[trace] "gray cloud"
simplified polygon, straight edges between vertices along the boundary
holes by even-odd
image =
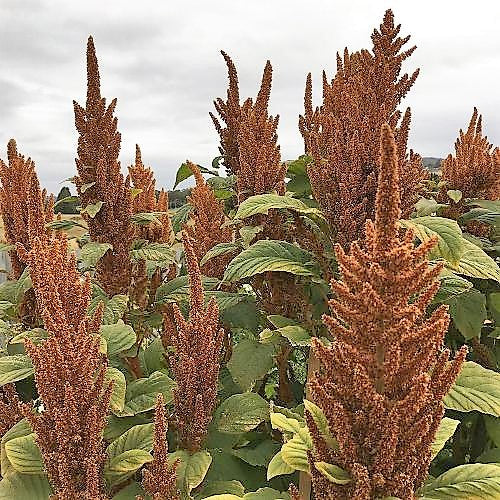
[[[302,109],[305,75],[312,70],[316,100],[320,98],[321,72],[324,67],[331,76],[335,68],[335,52],[347,46],[353,50],[370,46],[370,33],[379,24],[388,5],[386,1],[281,0],[244,2],[235,0],[166,2],[124,0],[73,2],[58,0],[0,0],[0,59],[2,66],[0,81],[0,156],[5,157],[5,144],[11,136],[17,139],[20,150],[34,158],[43,184],[53,191],[60,189],[59,181],[73,175],[77,136],[73,124],[72,98],[82,103],[85,98],[85,42],[89,33],[94,36],[99,58],[103,93],[108,99],[118,97],[117,114],[123,141],[121,159],[124,168],[132,162],[136,141],[142,146],[144,160],[154,168],[160,185],[172,186],[177,166],[188,157],[197,163],[207,164],[217,153],[218,139],[208,116],[214,97],[226,95],[226,68],[218,50],[224,49],[232,56],[238,67],[242,96],[255,95],[266,59],[271,59],[274,70],[274,83],[270,107],[273,114],[280,114],[279,136],[284,159],[293,158],[302,152],[302,140],[297,129],[297,118]],[[500,144],[500,95],[498,91],[500,40],[497,34],[498,2],[479,2],[473,6],[464,1],[393,2],[396,19],[419,47],[408,64],[408,71],[420,66],[421,75],[404,104],[413,107],[413,125],[409,145],[426,156],[443,156],[451,150],[459,128],[466,126],[474,104],[483,112],[486,132],[493,143]]]

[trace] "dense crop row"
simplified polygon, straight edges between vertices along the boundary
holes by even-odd
[[[186,162],[177,172],[176,184],[194,175],[195,184],[185,205],[169,213],[167,191],[157,191],[153,171],[144,165],[139,147],[126,177],[121,173],[115,99],[108,105],[101,95],[98,65],[92,37],[87,46],[87,96],[85,106],[74,103],[78,145],[74,182],[79,196],[56,203],[41,190],[33,161],[21,155],[14,140],[9,141],[7,162],[0,161],[0,207],[12,272],[0,288],[0,327],[3,345],[0,361],[0,499],[21,500],[237,499],[274,500],[500,498],[500,324],[500,154],[482,134],[481,118],[475,109],[469,127],[458,135],[454,153],[443,161],[441,177],[427,173],[418,154],[407,150],[411,113],[398,108],[419,74],[402,74],[402,65],[413,53],[388,10],[369,50],[339,54],[334,79],[323,78],[322,105],[313,108],[311,75],[306,79],[305,110],[298,122],[306,153],[294,161],[282,162],[277,137],[278,119],[268,114],[272,77],[272,65],[267,61],[257,98],[240,99],[236,66],[223,51],[230,79],[226,99],[216,99],[213,121],[220,136],[220,154],[208,168]],[[77,200],[82,219],[61,219],[57,206]],[[67,233],[77,225],[85,229],[76,255],[70,251]]]

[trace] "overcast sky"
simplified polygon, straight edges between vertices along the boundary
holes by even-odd
[[[226,69],[219,50],[224,48],[237,64],[242,97],[255,96],[266,58],[271,60],[275,72],[270,107],[272,114],[280,114],[279,136],[283,159],[291,159],[302,153],[303,143],[297,128],[297,117],[302,111],[304,81],[307,72],[312,71],[316,103],[319,99],[322,68],[332,75],[337,50],[370,48],[370,34],[380,23],[386,8],[392,8],[403,35],[410,34],[418,47],[407,67],[408,72],[419,66],[422,72],[404,104],[411,105],[414,119],[409,144],[424,156],[443,156],[450,152],[459,128],[467,125],[474,104],[480,108],[490,142],[500,144],[500,38],[498,27],[500,4],[497,0],[483,1],[432,0],[407,1],[351,0],[219,0],[179,1],[86,0],[82,2],[63,0],[0,0],[0,157],[5,159],[7,139],[15,136],[20,151],[34,159],[42,182],[49,190],[58,192],[62,180],[75,174],[76,133],[71,100],[85,103],[85,48],[88,35],[93,34],[100,66],[103,97],[119,99],[116,114],[122,137],[121,161],[123,170],[132,162],[135,142],[141,145],[144,161],[155,169],[158,185],[171,187],[178,165],[187,158],[206,166],[217,153],[218,137],[209,118],[213,98],[226,95]]]

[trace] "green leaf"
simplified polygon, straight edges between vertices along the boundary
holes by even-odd
[[[257,394],[248,392],[246,393],[233,395],[223,401],[214,414],[214,421],[218,431],[230,434],[237,434],[247,432],[258,426],[260,423],[269,418],[269,407],[267,401]]]
[[[463,253],[457,266],[448,265],[446,266],[459,274],[484,279],[493,279],[500,283],[500,269],[496,262],[481,249],[479,247],[467,240],[463,239],[464,253]]]
[[[262,344],[253,339],[244,339],[237,344],[234,348],[231,358],[227,364],[227,366],[234,380],[242,390],[248,390],[253,386],[254,382],[264,377],[274,365],[274,348],[269,345]]]
[[[188,220],[190,213],[193,209],[192,205],[188,204],[186,204],[173,211],[173,214],[171,218],[171,222],[173,230],[176,234],[180,231],[184,223]]]
[[[106,384],[112,381],[113,385],[111,397],[110,402],[110,408],[113,413],[119,412],[123,411],[125,402],[126,384],[125,376],[121,371],[116,368],[108,367],[106,370],[104,379]]]
[[[156,293],[156,300],[158,304],[171,303],[178,303],[189,299],[190,292],[187,274],[182,276],[179,276],[159,286]],[[204,290],[211,290],[219,284],[219,280],[215,278],[202,277],[202,281]]]
[[[495,293],[490,293],[488,297],[488,307],[495,322],[495,324],[500,326],[500,292],[493,292]]]
[[[61,220],[56,220],[45,224],[45,227],[51,230],[58,231],[69,231],[75,227],[79,227],[87,230],[88,228],[84,225],[75,220],[71,219],[65,219]]]
[[[331,464],[324,462],[315,462],[314,464],[316,469],[325,477],[331,482],[335,484],[345,485],[351,482],[351,478],[348,473],[337,465]]]
[[[310,414],[314,421],[321,435],[330,448],[334,449],[338,449],[338,444],[336,440],[333,436],[330,430],[327,418],[321,408],[312,402],[304,399],[304,406],[306,411]]]
[[[205,477],[212,462],[212,456],[205,450],[197,452],[191,455],[187,452],[183,450],[179,450],[179,451],[169,454],[169,462],[172,463],[177,460],[180,460],[177,469],[177,483],[180,490],[188,494],[189,494],[193,488],[199,486]]]
[[[124,410],[116,415],[121,416],[131,416],[151,410],[155,405],[157,394],[161,392],[164,398],[165,404],[169,404],[173,399],[173,395],[172,391],[176,383],[166,375],[158,371],[152,374],[147,378],[140,378],[129,383],[126,390]]]
[[[29,356],[22,354],[16,354],[14,355],[0,357],[0,386],[10,383],[22,380],[34,374],[34,369]]]
[[[440,287],[438,291],[433,300],[434,303],[441,303],[452,297],[459,295],[470,290],[474,286],[471,282],[459,276],[452,273],[446,269],[443,270],[450,274],[445,274],[440,276]]]
[[[84,194],[87,190],[96,184],[95,182],[92,182],[84,184],[80,187],[80,193]]]
[[[416,212],[418,217],[424,216],[428,216],[438,212],[440,208],[447,207],[447,204],[437,203],[433,198],[429,199],[422,198],[415,204]]]
[[[35,440],[35,433],[30,434],[12,439],[5,443],[5,452],[9,462],[15,471],[24,474],[42,474],[44,470],[43,462],[41,454]]]
[[[175,258],[176,256],[175,252],[171,247],[171,245],[163,243],[150,243],[142,246],[136,249],[131,250],[131,256],[133,260],[146,260],[158,262],[171,263],[175,262]]]
[[[462,198],[462,192],[459,190],[448,190],[446,195],[456,203],[458,203]]]
[[[260,488],[256,491],[247,493],[243,496],[243,500],[289,500],[289,497],[288,493],[282,493],[272,488],[264,487],[265,488]]]
[[[427,500],[472,499],[476,498],[483,500],[497,500],[500,496],[500,465],[496,464],[468,464],[452,468],[418,490],[417,497]]]
[[[260,240],[235,257],[228,265],[225,272],[223,281],[228,282],[239,280],[269,271],[276,271],[287,272],[295,275],[308,276],[314,275],[312,262],[313,258],[310,253],[292,244],[283,241],[269,240]]]
[[[80,202],[80,198],[77,196],[68,196],[66,197],[61,199],[55,203],[54,202],[53,209],[55,210],[61,205],[68,203],[74,204]]]
[[[90,216],[88,217],[94,218],[101,209],[103,205],[102,201],[95,202],[97,203],[87,205],[87,206],[80,211],[81,214],[86,213]]]
[[[165,355],[165,351],[160,337],[156,337],[147,347],[142,353],[144,363],[148,376],[154,372],[163,370],[167,367],[166,362]]]
[[[440,425],[438,429],[433,443],[431,446],[431,459],[434,459],[435,457],[444,446],[448,440],[452,437],[455,432],[457,427],[461,422],[447,417],[444,417],[441,421]]]
[[[162,226],[161,216],[162,217],[168,214],[168,212],[139,212],[141,213],[136,213],[132,215],[130,219],[132,223],[141,226],[147,226],[151,224],[158,226]]]
[[[104,325],[100,327],[99,334],[106,340],[107,346],[107,352],[108,358],[120,352],[128,350],[136,343],[137,338],[133,329],[130,325],[126,324],[120,319],[117,323]]]
[[[399,222],[403,227],[414,230],[416,237],[422,242],[429,240],[432,236],[437,236],[437,246],[429,253],[429,258],[437,257],[441,257],[453,265],[457,265],[464,252],[464,240],[462,237],[462,232],[457,222],[443,217],[424,216],[408,220],[403,220]]]
[[[27,338],[36,345],[38,345],[48,338],[48,332],[41,328],[34,328],[34,329],[22,332],[11,339],[9,343],[14,344],[24,343]]]
[[[277,429],[283,432],[286,432],[294,434],[300,432],[302,428],[305,428],[305,424],[300,422],[299,420],[274,411],[275,407],[273,405],[273,410],[270,416],[271,424],[273,429]]]
[[[235,293],[216,290],[212,291],[206,291],[205,296],[205,302],[208,302],[209,299],[213,297],[216,299],[219,308],[219,312],[221,313],[230,308],[234,307],[243,302],[251,303],[255,303],[255,300],[253,296],[246,293]]]
[[[445,397],[443,401],[446,408],[462,412],[478,411],[487,414],[500,417],[500,374],[484,368],[480,365],[470,361],[464,363],[461,371],[455,383]]]
[[[287,196],[282,196],[274,194],[263,194],[259,195],[255,195],[248,198],[241,203],[234,217],[235,220],[240,220],[259,214],[263,214],[267,215],[270,209],[286,209],[291,210],[300,214],[312,214],[320,216],[322,212],[318,209],[309,207],[304,203],[298,199]]]
[[[142,449],[132,449],[124,452],[108,461],[104,470],[104,475],[108,483],[111,487],[123,481],[132,475],[146,463],[153,461],[152,455],[148,452]]]
[[[265,342],[278,336],[282,336],[288,339],[292,346],[306,346],[311,344],[311,337],[308,331],[299,325],[287,325],[289,326],[284,326],[275,330],[266,329],[261,332],[260,337],[262,342]]]
[[[449,311],[455,325],[466,340],[479,337],[483,324],[487,317],[486,306],[486,298],[482,293],[476,290],[471,290],[455,296],[446,301],[450,306]]]
[[[279,475],[292,474],[290,473],[296,472],[294,468],[289,466],[283,459],[282,455],[280,450],[272,459],[269,464],[267,470],[267,479],[269,480]]]
[[[313,446],[311,437],[307,429],[303,428],[282,446],[281,455],[283,459],[288,465],[296,470],[307,472],[309,472],[309,465],[307,453]]]
[[[267,467],[272,458],[281,447],[281,445],[269,439],[259,442],[255,447],[247,446],[233,450],[232,454],[249,464],[249,465]]]
[[[140,484],[135,481],[120,490],[117,494],[112,497],[112,500],[136,500],[137,495],[144,497],[145,493]]]
[[[248,248],[257,235],[264,229],[265,226],[259,225],[257,226],[244,226],[239,229],[239,233],[241,237],[241,243],[243,248]]]
[[[495,445],[495,446],[500,448],[500,418],[496,418],[491,416],[484,415],[484,420],[487,432],[488,435]]]
[[[6,445],[9,441],[20,437],[27,436],[32,433],[31,427],[25,418],[24,418],[18,422],[11,427],[3,436],[1,440],[1,475],[5,476],[12,471],[12,466],[7,456],[6,449]]]
[[[0,252],[11,251],[15,249],[16,248],[15,245],[13,245],[6,243],[0,243]]]
[[[129,298],[128,295],[120,294],[114,296],[110,299],[105,295],[100,295],[93,298],[89,306],[88,312],[91,317],[101,302],[105,303],[104,304],[103,317],[102,321],[104,325],[113,324],[117,323],[123,316],[127,308]]]
[[[200,262],[200,266],[202,266],[211,259],[225,254],[235,252],[241,250],[240,246],[237,243],[229,242],[227,243],[220,243],[211,248],[203,257]]]
[[[177,171],[175,181],[173,188],[174,191],[178,185],[178,184],[194,175],[192,171],[189,167],[187,163],[182,163]],[[197,165],[200,170],[202,173],[206,173],[207,171],[208,170],[200,165]],[[213,172],[208,171],[208,172],[213,174]]]
[[[207,481],[202,490],[196,494],[195,499],[197,500],[201,500],[209,498],[215,495],[230,494],[234,495],[238,498],[243,497],[245,489],[243,485],[239,481],[235,480],[229,481]]]
[[[47,479],[44,475],[26,475],[13,472],[2,478],[0,482],[0,500],[47,500],[53,492]]]
[[[85,268],[95,267],[97,263],[104,255],[108,250],[112,249],[112,245],[108,243],[89,242],[82,247],[80,255],[80,260],[84,265]]]

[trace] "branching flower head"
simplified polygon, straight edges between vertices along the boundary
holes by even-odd
[[[455,380],[467,351],[463,347],[450,364],[448,350],[442,348],[449,321],[446,305],[439,307],[427,318],[426,310],[440,286],[437,278],[442,266],[430,267],[426,256],[436,242],[433,238],[415,248],[413,231],[409,230],[404,237],[400,237],[398,221],[401,215],[397,148],[390,126],[385,124],[382,128],[380,171],[374,222],[367,221],[364,244],[354,242],[348,255],[339,244],[336,249],[342,280],[331,283],[335,298],[330,301],[332,316],[325,316],[324,320],[334,340],[330,348],[315,340],[312,347],[322,367],[309,384],[313,400],[325,413],[332,433],[338,443],[338,449],[328,448],[309,415],[307,419],[314,441],[311,469],[316,498],[363,499],[390,496],[410,498],[426,477],[431,455],[430,448],[443,414],[442,400]],[[319,461],[330,462],[347,470],[353,479],[347,486],[336,485],[328,481],[313,465]]]

